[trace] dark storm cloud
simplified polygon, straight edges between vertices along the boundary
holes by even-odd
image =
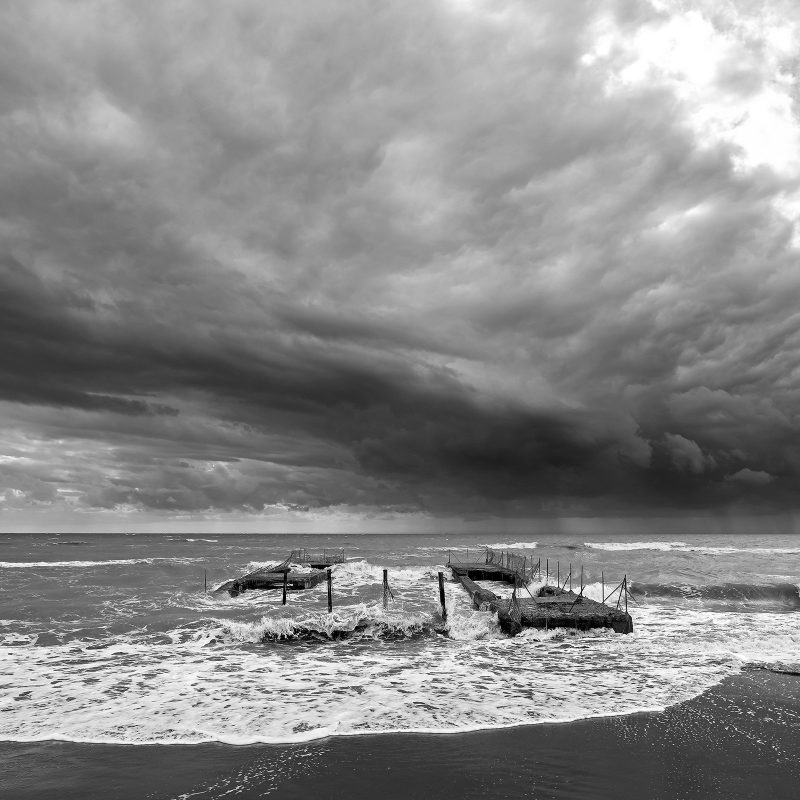
[[[498,4],[443,2],[411,7],[398,3],[62,4],[7,4],[0,14],[2,79],[0,94],[0,383],[5,447],[0,468],[7,503],[176,512],[348,507],[501,514],[622,513],[635,509],[789,508],[798,471],[797,375],[800,331],[794,227],[786,210],[798,186],[796,173],[766,164],[743,165],[736,139],[706,136],[695,119],[710,97],[754,99],[770,87],[765,54],[738,32],[739,17],[707,17],[726,49],[699,100],[665,78],[625,83],[636,64],[635,37],[697,19],[636,3]]]

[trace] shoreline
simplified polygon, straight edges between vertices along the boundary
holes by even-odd
[[[331,736],[299,743],[230,745],[218,742],[160,745],[94,744],[52,740],[33,742],[0,742],[0,789],[5,797],[27,800],[56,796],[67,799],[102,797],[202,800],[228,794],[242,798],[268,797],[299,798],[308,796],[397,799],[429,796],[439,798],[502,797],[569,798],[645,798],[714,797],[736,799],[769,796],[771,800],[796,798],[800,769],[796,756],[800,715],[800,680],[795,676],[763,670],[749,670],[730,677],[694,698],[663,710],[471,731],[424,733],[372,733]]]

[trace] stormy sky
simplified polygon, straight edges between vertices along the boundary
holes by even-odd
[[[9,0],[0,7],[0,521],[2,529],[136,526],[250,529],[445,529],[579,519],[709,519],[793,518],[800,475],[800,231],[795,224],[800,206],[800,12],[794,0],[435,1],[423,2],[61,2]]]

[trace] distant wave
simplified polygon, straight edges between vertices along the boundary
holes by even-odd
[[[792,554],[800,554],[800,547],[779,547],[775,548],[761,547],[739,547],[725,546],[719,547],[695,545],[680,541],[652,541],[648,542],[585,542],[585,546],[591,549],[614,551],[649,550],[664,551],[691,552],[710,555],[744,553],[769,555]]]
[[[63,561],[14,562],[0,561],[0,568],[11,569],[43,568],[56,567],[72,567],[76,568],[113,565],[150,564],[157,562],[165,562],[183,563],[191,561],[201,561],[201,558],[178,558],[155,557],[151,558],[121,559],[84,561],[79,560]]]
[[[528,542],[498,543],[486,545],[486,547],[494,549],[535,549],[538,545],[538,541],[532,541]]]
[[[186,538],[185,541],[194,543],[195,542],[204,542],[217,543],[218,539],[195,538]]]
[[[653,550],[666,551],[680,549],[687,547],[686,543],[678,541],[669,542],[665,541],[652,541],[648,542],[585,542],[584,545],[591,549],[614,551],[641,550]]]
[[[631,584],[631,590],[634,594],[647,597],[660,597],[747,602],[759,601],[764,602],[775,602],[800,607],[800,589],[796,584],[784,583],[760,585],[739,583],[728,583],[717,585],[690,585],[674,583],[663,584],[657,583],[640,583],[636,582]]]

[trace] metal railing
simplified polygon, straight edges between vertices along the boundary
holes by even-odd
[[[292,551],[289,557],[290,562],[301,564],[313,563],[336,564],[343,563],[345,559],[344,549],[324,549],[321,551],[310,551],[305,548],[301,548]]]

